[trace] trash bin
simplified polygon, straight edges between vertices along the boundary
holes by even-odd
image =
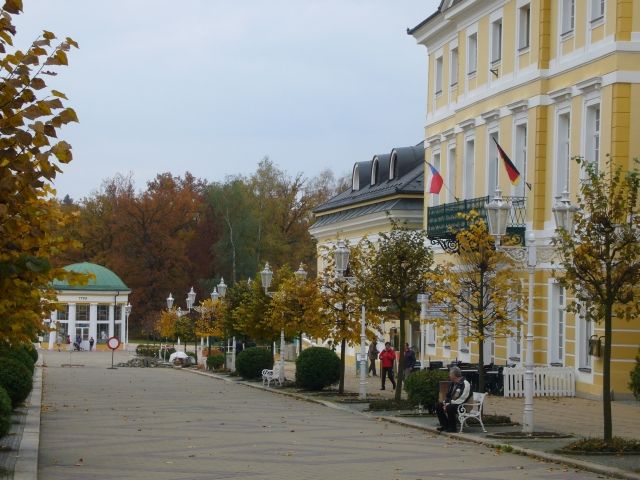
[[[356,376],[359,376],[360,374],[361,365],[362,357],[361,353],[356,353]],[[366,363],[367,356],[365,353],[364,358]],[[365,362],[365,371],[366,371],[367,366]]]

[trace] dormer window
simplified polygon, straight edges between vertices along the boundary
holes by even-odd
[[[377,184],[379,167],[379,163],[377,158],[375,158],[372,164],[371,177],[371,184],[372,186]]]
[[[397,168],[397,154],[394,152],[391,157],[390,163],[389,176],[389,180],[393,180],[396,178],[397,174],[396,170]]]
[[[359,166],[356,164],[354,167],[352,177],[352,190],[355,191],[359,190]]]

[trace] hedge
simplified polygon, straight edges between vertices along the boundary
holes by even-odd
[[[32,373],[22,363],[15,359],[6,357],[0,361],[0,386],[4,387],[11,399],[12,405],[15,407],[24,401],[28,397],[33,385]]]
[[[340,375],[340,360],[336,353],[324,347],[311,347],[301,352],[296,362],[296,383],[299,387],[310,390],[320,390],[339,381]]]
[[[262,348],[252,347],[254,348],[249,348],[239,353],[236,359],[236,369],[239,375],[246,379],[253,379],[261,376],[262,369],[273,369],[273,358],[271,352]]]

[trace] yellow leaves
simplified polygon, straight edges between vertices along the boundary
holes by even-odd
[[[175,309],[162,311],[158,320],[156,324],[156,328],[159,334],[163,337],[173,337],[178,316]]]
[[[56,37],[52,32],[44,30],[42,35],[44,39],[48,40],[52,40],[56,38]]]
[[[59,161],[63,163],[67,163],[72,160],[71,147],[68,143],[64,141],[60,141],[51,148],[51,152],[56,156]]]
[[[23,4],[22,0],[5,0],[5,5],[4,3],[3,9],[7,12],[14,14],[19,14],[23,9]]]
[[[58,49],[51,57],[49,57],[45,63],[45,65],[68,65],[68,59],[66,53],[62,49]]]
[[[68,99],[65,94],[56,90],[52,90],[51,92],[54,96],[68,100]]]
[[[38,77],[34,77],[31,81],[30,86],[31,84],[31,87],[37,90],[40,90],[46,87],[46,84],[43,79],[42,79]]]

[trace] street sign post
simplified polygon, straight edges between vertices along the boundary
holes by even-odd
[[[119,339],[116,337],[110,337],[107,342],[107,345],[110,350],[111,348],[112,354],[112,358],[111,367],[108,367],[108,369],[117,369],[117,367],[114,367],[114,351],[119,347],[120,343]]]

